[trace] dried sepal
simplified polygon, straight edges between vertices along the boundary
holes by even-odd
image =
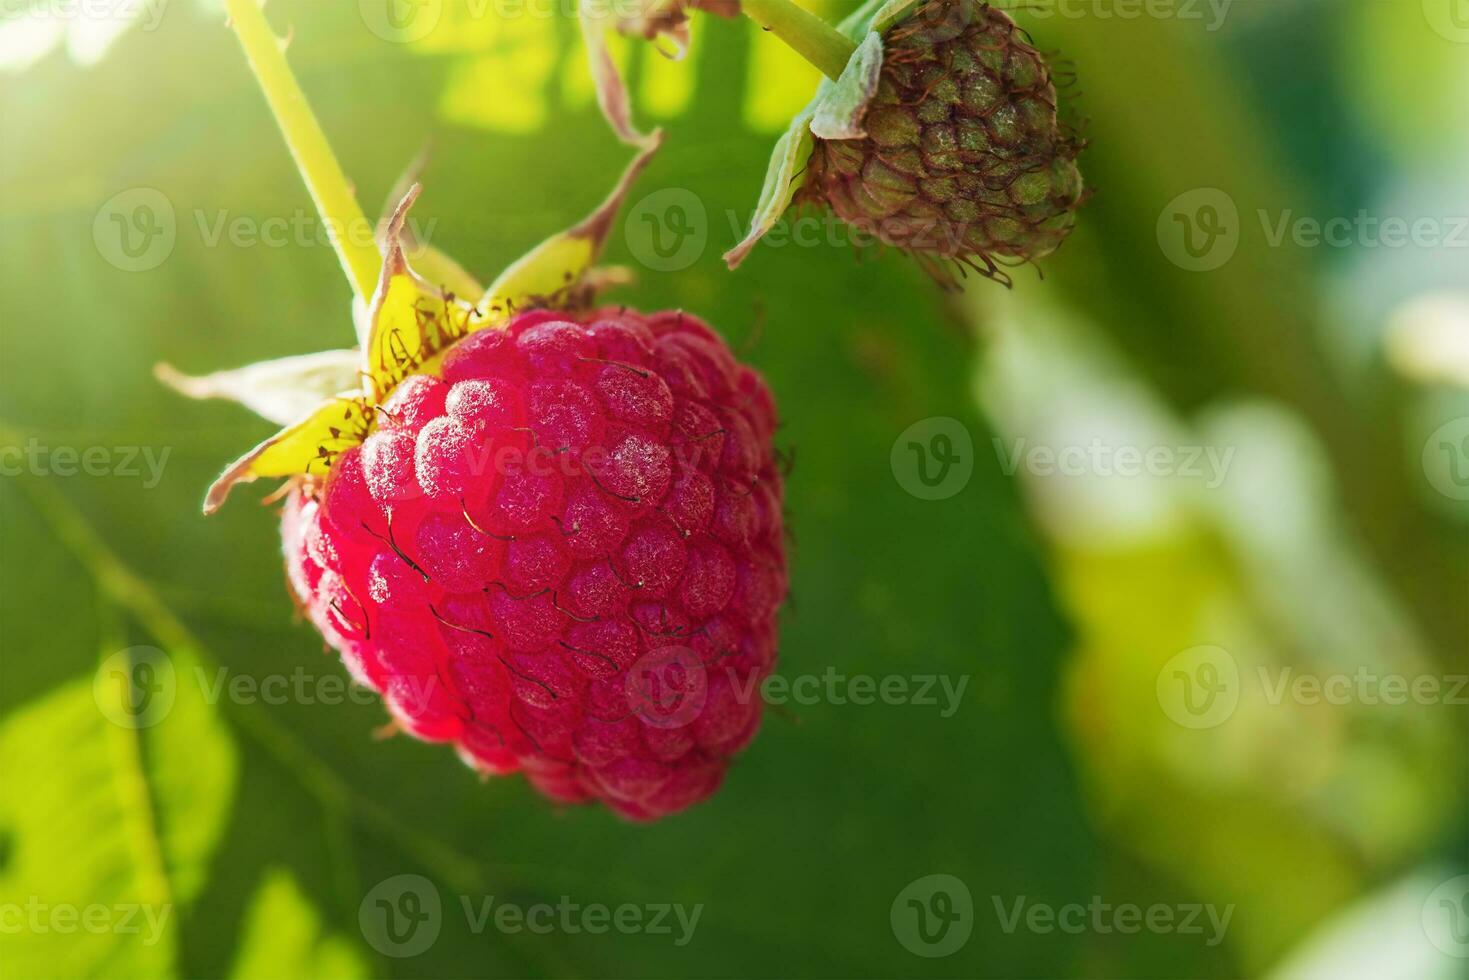
[[[154,372],[159,381],[187,397],[200,400],[219,399],[237,402],[269,421],[283,426],[293,423],[311,411],[324,400],[357,385],[360,365],[359,353],[353,349],[320,352],[282,358],[200,376],[185,375],[166,363],[156,364]]]
[[[644,0],[627,14],[627,4],[620,4],[616,16],[607,0],[580,0],[579,22],[599,106],[610,127],[622,142],[641,148],[649,147],[654,136],[641,132],[633,122],[630,100],[625,83],[608,48],[607,37],[612,30],[625,37],[639,38],[652,42],[658,52],[669,60],[680,61],[686,57],[691,42],[689,11],[695,9],[726,18],[737,17],[740,11],[739,0]]]
[[[612,130],[623,142],[636,147],[647,147],[652,137],[640,131],[633,122],[630,101],[626,86],[608,47],[607,34],[613,27],[606,5],[600,0],[581,0],[579,15],[579,23],[599,107]]]

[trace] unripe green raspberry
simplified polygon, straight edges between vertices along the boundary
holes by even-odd
[[[1071,230],[1084,190],[1075,159],[1081,144],[1058,124],[1055,89],[1048,65],[1005,13],[975,0],[931,0],[885,33],[880,79],[863,121],[867,136],[860,139],[815,139],[801,198],[825,203],[842,219],[885,243],[931,258],[955,259],[1002,279],[995,260],[1033,261],[1054,251]]]

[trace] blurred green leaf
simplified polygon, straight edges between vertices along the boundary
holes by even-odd
[[[1469,88],[1469,58],[1464,49],[1469,40],[1469,28],[1452,19],[1463,8],[1455,6],[1460,0],[1425,0],[1421,17],[1403,11],[1398,4],[1377,2],[1359,3],[1350,10],[1340,37],[1342,79],[1355,108],[1360,112],[1376,141],[1404,163],[1414,165],[1453,160],[1469,146],[1469,100],[1463,96]]]
[[[202,888],[233,801],[236,763],[235,746],[199,687],[188,681],[199,662],[186,650],[145,649],[128,660],[128,650],[105,659],[94,683],[75,681],[9,717],[0,729],[0,830],[8,852],[0,866],[0,905],[25,917],[19,928],[7,921],[6,972],[14,976],[167,976],[176,970],[181,920]]]
[[[317,911],[302,894],[292,875],[281,867],[268,868],[251,903],[239,951],[230,976],[236,980],[357,980],[371,975],[357,947],[349,940],[325,928]]]

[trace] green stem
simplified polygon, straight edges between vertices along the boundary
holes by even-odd
[[[742,0],[742,11],[764,29],[771,32],[832,80],[838,79],[856,49],[856,45],[825,21],[789,0]]]
[[[284,56],[280,40],[272,32],[256,0],[225,0],[230,20],[323,222],[327,225],[333,245],[346,276],[359,297],[366,303],[375,291],[383,260],[376,248],[367,243],[362,233],[369,225],[319,123],[311,109]]]

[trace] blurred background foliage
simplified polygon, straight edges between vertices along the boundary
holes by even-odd
[[[98,24],[10,8],[0,26],[0,426],[5,445],[167,448],[162,480],[25,474],[0,478],[1,611],[7,630],[0,703],[0,903],[149,903],[173,909],[154,944],[132,934],[6,933],[0,955],[6,976],[1361,976],[1451,977],[1462,963],[1424,938],[1425,896],[1469,868],[1464,707],[1307,704],[1270,697],[1260,673],[1462,675],[1469,670],[1469,506],[1436,490],[1422,451],[1432,432],[1469,412],[1463,366],[1424,339],[1469,332],[1469,248],[1272,247],[1255,215],[1469,216],[1469,48],[1435,27],[1434,0],[1244,0],[1187,16],[1122,18],[1103,0],[1068,18],[1038,2],[1015,15],[1076,79],[1062,98],[1091,143],[1083,167],[1095,191],[1071,243],[1007,292],[984,281],[947,298],[901,255],[765,245],[733,276],[718,261],[752,210],[771,141],[814,88],[816,73],[746,22],[699,18],[689,59],[676,65],[644,45],[616,44],[643,120],[665,124],[670,140],[634,195],[684,187],[707,208],[708,246],[689,269],[640,268],[631,239],[615,233],[610,259],[635,266],[640,281],[619,297],[646,308],[684,306],[713,322],[775,386],[796,465],[788,489],[795,592],[783,622],[782,673],[972,674],[962,710],[823,704],[775,711],[714,801],[649,829],[592,810],[554,811],[515,778],[480,783],[445,749],[372,736],[385,717],[375,704],[249,703],[206,695],[217,678],[339,673],[283,595],[272,512],[240,500],[208,523],[197,515],[204,486],[270,426],[226,404],[183,404],[151,380],[157,360],[197,372],[348,343],[349,293],[325,242],[245,248],[207,234],[217,219],[309,216],[309,202],[216,3],[173,0],[155,25]],[[483,278],[593,206],[627,157],[597,115],[573,21],[447,0],[437,29],[408,45],[369,32],[358,4],[272,0],[270,18],[292,37],[289,57],[370,213],[425,144],[432,147],[416,214],[438,246]],[[476,935],[453,913],[432,948],[411,960],[383,958],[362,938],[357,908],[374,883],[401,872],[428,875],[443,895],[538,901],[705,903],[695,940],[683,948],[651,935]],[[1235,905],[1224,943],[1187,935],[1004,931],[989,900],[1085,904],[1096,894],[1111,902]],[[1235,452],[1227,481],[1005,473],[1013,445],[1085,445],[1095,438],[1113,446],[1210,445]],[[976,896],[975,936],[952,958],[918,959],[893,939],[888,906],[908,881],[936,871],[959,876]],[[960,495],[932,503],[905,494],[888,463],[893,441],[916,419],[957,417],[975,437],[975,474]],[[91,233],[104,201],[138,186],[164,191],[179,218],[176,247],[159,267],[131,274],[106,262]],[[1243,216],[1239,250],[1221,269],[1190,273],[1169,261],[1157,224],[1181,193],[1222,189]],[[167,650],[180,681],[168,718],[136,733],[108,722],[98,664],[138,644]],[[1226,649],[1244,681],[1224,723],[1190,728],[1165,711],[1158,678],[1200,645]]]

